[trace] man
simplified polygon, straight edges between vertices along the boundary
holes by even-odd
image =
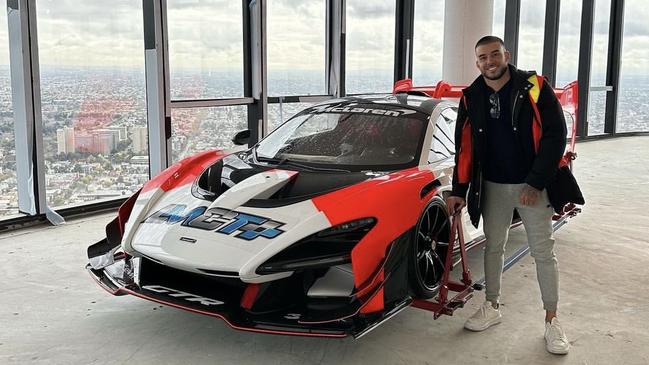
[[[447,201],[449,212],[455,214],[466,205],[473,224],[477,227],[482,214],[486,244],[484,260],[486,289],[486,301],[478,311],[466,321],[465,328],[474,331],[482,331],[501,321],[499,302],[504,250],[515,208],[520,216],[526,231],[531,253],[535,260],[538,280],[546,313],[545,336],[547,351],[557,354],[567,354],[569,343],[557,319],[558,277],[557,261],[553,249],[554,243],[551,217],[553,213],[545,188],[552,181],[565,148],[566,128],[562,110],[552,88],[533,72],[522,71],[509,64],[510,55],[500,38],[486,35],[475,45],[476,65],[481,74],[470,86],[463,90],[455,132],[456,150],[456,164],[453,180],[453,190]]]

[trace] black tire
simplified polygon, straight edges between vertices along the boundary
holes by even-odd
[[[450,232],[450,218],[445,203],[441,197],[435,196],[427,205],[423,211],[417,224],[410,245],[408,255],[408,268],[409,284],[414,297],[428,299],[434,297],[438,291],[444,270],[444,265],[447,252]]]

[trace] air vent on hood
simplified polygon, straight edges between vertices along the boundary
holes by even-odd
[[[196,270],[198,270],[207,274],[212,275],[224,277],[239,277],[239,272],[227,271],[214,270],[208,269],[203,269],[199,268]]]

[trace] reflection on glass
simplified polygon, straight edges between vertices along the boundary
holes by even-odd
[[[649,16],[649,9],[645,0],[625,0],[625,6],[621,64],[621,74],[617,114],[617,132],[649,131],[649,105],[648,101],[649,93],[649,26],[645,19]]]
[[[560,4],[560,14],[558,42],[556,80],[556,86],[562,87],[575,80],[577,80],[578,68],[579,49],[581,13],[582,9],[582,0],[562,0]]]
[[[376,0],[372,1],[358,0],[346,0],[346,93],[349,94],[391,92],[393,85],[393,76],[396,1],[392,0]]]
[[[9,47],[8,36],[7,11],[0,11],[0,219],[18,213],[18,204],[16,170],[15,141],[14,130],[14,123],[12,101],[12,94],[9,63]]]
[[[232,139],[237,132],[247,129],[247,105],[237,106],[216,107],[208,108],[182,108],[172,109],[172,160],[175,162],[199,152],[211,149],[228,149],[234,147]]]
[[[588,106],[588,135],[596,135],[604,133],[605,108],[607,91],[590,91],[589,95]]]
[[[540,74],[542,70],[543,44],[545,15],[546,1],[526,0],[521,0],[519,37],[518,48],[518,56],[517,67],[524,70],[535,70]]]
[[[444,1],[440,0],[430,0],[428,1],[415,1],[415,8],[414,29],[413,44],[413,72],[412,77],[414,85],[435,85],[442,77],[443,43],[444,15]]]
[[[242,1],[205,0],[167,0],[167,8],[170,81],[171,99],[199,99],[243,96],[243,34]]]
[[[501,38],[504,39],[504,28],[505,14],[506,0],[494,0],[493,15],[493,25],[492,23],[493,29],[492,34]]]
[[[39,23],[39,49],[41,77],[41,89],[47,197],[48,204],[52,207],[86,203],[108,198],[126,197],[138,189],[148,178],[148,151],[147,147],[142,18],[141,4],[129,1],[111,2],[109,12],[105,1],[83,1],[83,6],[66,2],[38,1],[37,12]]]
[[[289,119],[294,115],[306,108],[312,105],[312,103],[275,103],[271,104],[268,104],[268,132],[272,131],[278,126]]]
[[[267,53],[268,67],[268,92],[270,96],[301,95],[322,95],[327,94],[325,83],[325,36],[326,32],[325,19],[326,4],[324,0],[301,0],[296,2],[274,1],[269,1],[267,7],[268,49]]]
[[[341,112],[309,112],[309,114],[301,114],[284,123],[265,139],[260,142],[256,150],[256,156],[259,161],[281,161],[286,160],[318,167],[323,166],[342,168],[352,171],[359,171],[368,169],[381,170],[392,170],[406,167],[418,163],[416,156],[420,156],[422,137],[426,121],[423,114],[396,118],[386,113],[400,113],[389,109],[382,109],[387,115]]]

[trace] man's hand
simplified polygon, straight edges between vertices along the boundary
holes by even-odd
[[[448,196],[446,199],[446,203],[448,211],[450,215],[455,215],[455,214],[460,212],[462,208],[466,205],[465,199],[461,197],[455,196]]]
[[[520,195],[520,203],[524,205],[531,206],[535,205],[541,195],[541,191],[527,184],[525,184],[522,189]]]

